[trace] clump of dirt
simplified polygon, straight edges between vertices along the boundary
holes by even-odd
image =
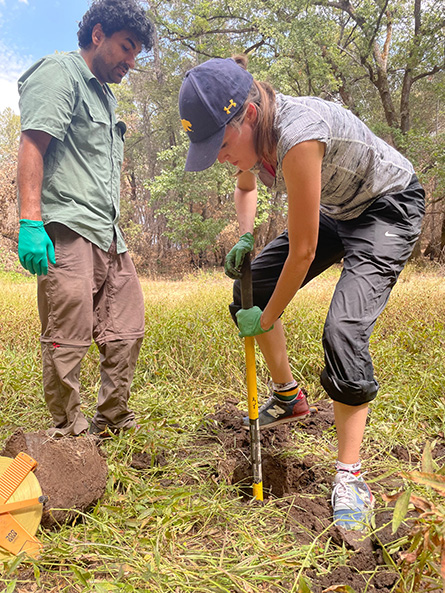
[[[21,450],[36,460],[38,464],[35,473],[43,493],[50,498],[44,507],[41,524],[45,528],[53,528],[60,524],[74,520],[78,515],[76,510],[85,511],[96,503],[105,494],[108,472],[107,463],[94,437],[53,439],[48,437],[44,431],[33,433],[25,433],[22,429],[18,429],[8,438],[0,455],[14,458]]]
[[[365,590],[369,593],[390,593],[398,579],[398,575],[387,567],[381,548],[407,534],[407,528],[402,526],[394,535],[391,529],[392,511],[387,507],[377,505],[375,515],[376,531],[378,538],[344,530],[333,525],[330,496],[334,474],[323,469],[323,464],[312,454],[299,459],[290,453],[293,447],[292,432],[297,429],[316,437],[333,428],[335,422],[331,401],[322,400],[316,404],[318,411],[298,422],[261,430],[261,449],[264,498],[286,511],[287,526],[294,536],[296,546],[312,544],[316,538],[322,547],[329,539],[349,550],[349,559],[346,565],[339,567],[324,576],[312,571],[305,573],[310,582],[312,593],[319,593],[335,585],[347,585],[357,592]],[[224,458],[219,460],[217,471],[219,478],[240,486],[246,497],[251,497],[252,472],[250,458],[250,433],[243,426],[243,412],[238,409],[238,400],[227,400],[213,414],[206,417],[202,441],[216,440],[225,448]],[[392,452],[404,460],[407,451],[401,450]],[[378,481],[372,485],[375,493],[384,486],[379,486]],[[369,583],[365,581],[364,573],[368,575]]]
[[[311,455],[297,461],[292,457],[284,455],[293,449],[291,430],[298,426],[308,434],[319,434],[333,425],[334,421],[332,408],[328,402],[323,402],[318,408],[318,412],[291,424],[284,424],[271,429],[261,429],[261,444],[263,487],[265,495],[280,498],[300,492],[320,494],[319,484],[332,479],[321,469],[317,467],[316,461]],[[206,420],[213,430],[213,437],[219,441],[230,454],[219,461],[218,474],[234,484],[246,484],[244,489],[247,496],[251,496],[250,432],[243,424],[243,412],[238,409],[236,400],[228,400],[212,415],[207,416]]]
[[[334,584],[338,586],[342,585],[345,587],[336,589],[339,591],[347,591],[347,586],[352,588],[355,592],[362,592],[389,593],[397,582],[398,578],[397,574],[389,570],[374,575],[371,580],[371,586],[367,581],[366,571],[369,571],[369,563],[366,562],[366,556],[360,555],[356,555],[353,559],[359,558],[358,567],[354,566],[353,560],[348,565],[336,567],[332,572],[320,577],[315,577],[313,571],[308,571],[307,576],[315,578],[318,585],[311,589],[311,593],[320,593],[325,591],[334,590],[330,588]]]
[[[145,452],[141,452],[139,453],[134,453],[131,460],[130,466],[135,469],[140,470],[150,469],[157,466],[164,467],[167,463],[164,453],[153,454]]]
[[[443,460],[445,457],[445,446],[444,437],[442,433],[441,438],[441,442],[435,444],[435,446],[432,451],[432,455],[434,459],[438,459]]]
[[[400,445],[396,445],[391,449],[391,454],[399,460],[404,461],[411,463],[416,463],[420,460],[417,454],[411,452],[405,448]]]

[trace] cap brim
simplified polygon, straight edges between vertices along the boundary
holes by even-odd
[[[186,161],[185,168],[186,171],[202,171],[212,166],[216,160],[221,147],[225,132],[225,125],[217,133],[206,139],[200,142],[190,142],[189,149]]]

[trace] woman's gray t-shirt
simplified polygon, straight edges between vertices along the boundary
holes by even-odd
[[[276,190],[287,192],[282,173],[282,162],[287,152],[295,145],[308,140],[318,140],[326,145],[322,166],[321,210],[333,218],[341,220],[349,220],[357,217],[379,196],[404,190],[410,184],[414,171],[410,162],[391,146],[371,132],[367,126],[347,109],[337,104],[314,97],[293,97],[277,94],[275,124],[278,142],[277,147],[277,167],[275,180],[262,166],[254,171],[266,185]]]

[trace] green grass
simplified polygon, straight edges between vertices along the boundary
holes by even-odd
[[[298,545],[288,523],[289,507],[270,500],[263,506],[245,501],[238,487],[215,478],[216,469],[225,452],[217,443],[205,447],[199,444],[203,418],[227,398],[241,398],[240,407],[245,408],[244,351],[226,307],[231,299],[231,281],[220,274],[200,274],[181,281],[143,281],[146,309],[146,334],[133,385],[132,405],[143,428],[137,435],[114,438],[104,445],[108,453],[109,477],[106,494],[91,512],[80,514],[77,522],[53,532],[39,531],[38,536],[44,544],[44,552],[38,562],[19,559],[4,564],[0,591],[112,591],[161,593],[305,592],[300,580],[308,568],[323,575],[346,563],[353,553],[322,536],[307,545]],[[417,270],[411,266],[405,271],[375,329],[371,347],[381,394],[373,404],[363,448],[371,472],[394,474],[407,469],[420,469],[416,463],[400,463],[390,452],[398,445],[420,457],[425,443],[443,441],[445,430],[445,282],[440,270]],[[29,433],[52,425],[42,396],[38,321],[34,280],[10,273],[0,273],[0,444],[19,426]],[[293,372],[314,400],[325,397],[318,381],[323,361],[321,342],[322,328],[339,270],[334,268],[300,292],[284,315]],[[295,456],[316,455],[321,465],[330,468],[335,457],[335,432],[331,429],[315,440],[295,430]],[[82,367],[83,404],[87,415],[93,415],[98,385],[98,352],[93,344]],[[152,459],[151,467],[141,471],[130,466],[133,453],[144,453]],[[258,355],[257,368],[260,399],[266,394],[267,370]],[[439,470],[445,462],[436,458],[435,469]],[[402,592],[410,592],[408,576]],[[425,489],[420,494],[435,497]]]

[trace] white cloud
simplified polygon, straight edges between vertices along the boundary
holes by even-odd
[[[8,107],[10,107],[14,112],[18,114],[19,110],[18,102],[19,98],[17,90],[17,82],[9,80],[3,78],[3,76],[0,76],[0,111],[2,111]]]
[[[19,3],[23,3],[28,5],[29,4],[28,0],[19,0]]]
[[[0,41],[0,111],[9,106],[15,113],[19,114],[18,101],[19,98],[17,88],[17,81],[21,74],[32,64],[33,60],[29,57],[19,56],[13,52]]]

